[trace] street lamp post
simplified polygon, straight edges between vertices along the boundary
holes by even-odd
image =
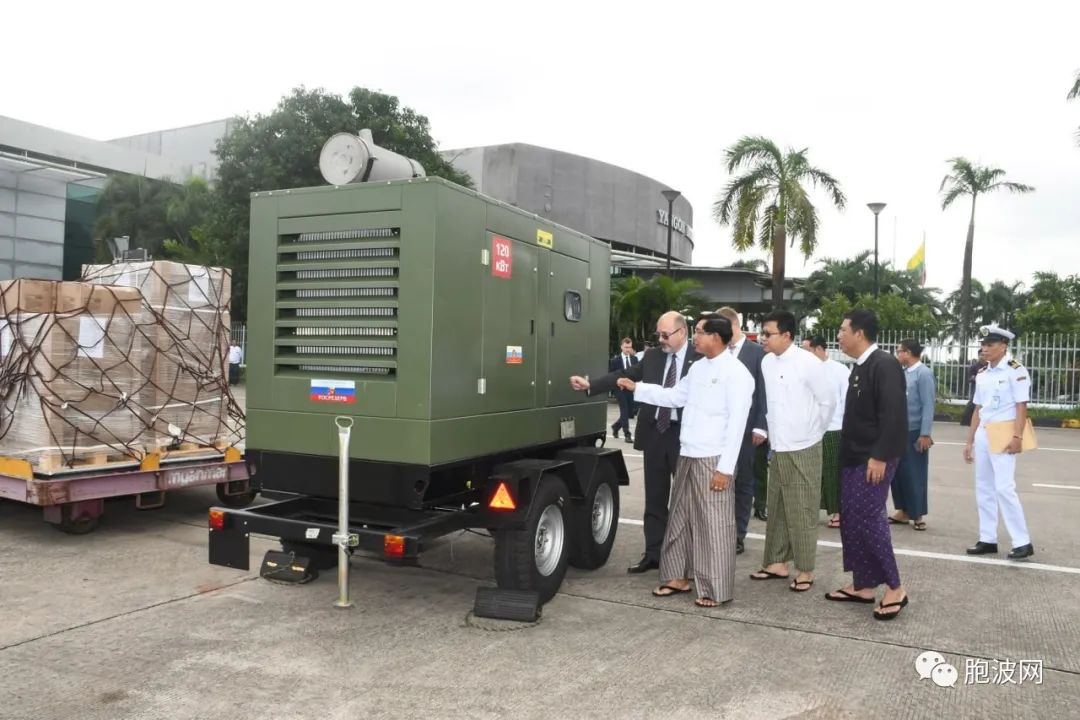
[[[877,202],[873,203],[868,203],[867,206],[873,213],[875,218],[874,223],[874,285],[873,285],[875,299],[879,294],[879,270],[878,247],[878,218],[881,211],[886,207],[886,203]]]
[[[669,189],[661,192],[662,196],[668,201],[667,228],[667,244],[666,267],[666,273],[670,278],[671,272],[672,233],[673,223],[673,202],[682,194],[678,191]]]

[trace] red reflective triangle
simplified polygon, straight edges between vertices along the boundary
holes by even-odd
[[[516,510],[516,505],[509,491],[505,482],[500,482],[498,487],[489,503],[490,508],[496,510]]]

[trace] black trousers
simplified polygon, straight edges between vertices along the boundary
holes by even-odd
[[[620,416],[617,422],[613,425],[614,433],[616,437],[620,429],[624,431],[628,437],[630,434],[630,420],[633,415],[633,393],[621,390],[616,390],[616,397],[620,410]]]
[[[649,441],[643,449],[644,463],[645,507],[644,516],[645,554],[649,559],[659,562],[662,545],[667,526],[669,501],[672,481],[678,461],[680,449],[678,423],[673,423],[664,434],[653,434]]]
[[[757,448],[752,444],[751,434],[747,434],[744,438],[737,463],[735,479],[735,513],[737,536],[739,540],[744,539],[748,529],[749,520],[754,506],[756,479],[754,469]]]

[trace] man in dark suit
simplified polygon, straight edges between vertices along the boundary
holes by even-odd
[[[766,353],[761,345],[748,339],[742,331],[738,313],[732,307],[723,307],[716,312],[729,320],[733,329],[733,336],[728,348],[749,370],[755,381],[755,390],[738,462],[735,481],[736,495],[736,505],[735,509],[737,533],[736,553],[740,554],[745,551],[744,543],[750,517],[754,505],[756,480],[754,469],[757,452],[756,448],[767,441],[766,415],[767,411],[765,384],[761,371],[761,362]],[[763,519],[767,512],[763,510],[759,515]]]
[[[634,447],[644,453],[645,498],[644,525],[645,551],[640,560],[627,570],[633,574],[659,568],[660,553],[667,525],[670,490],[680,451],[680,409],[659,408],[654,405],[639,402]],[[695,361],[702,357],[688,342],[687,320],[675,310],[660,316],[656,325],[657,348],[647,350],[640,363],[592,380],[579,376],[569,378],[573,389],[586,391],[590,396],[614,391],[621,376],[634,381],[673,387]]]
[[[620,418],[611,426],[613,435],[617,439],[620,428],[624,431],[626,442],[632,442],[632,436],[630,430],[630,421],[633,416],[634,398],[632,392],[616,388],[614,392],[620,408]],[[633,341],[627,336],[621,340],[621,352],[611,358],[609,365],[609,372],[614,373],[626,370],[639,363],[634,350]]]

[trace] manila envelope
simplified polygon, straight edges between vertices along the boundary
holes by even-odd
[[[990,452],[996,454],[1004,453],[1013,439],[1015,424],[1013,420],[986,424]],[[1021,442],[1021,452],[1037,449],[1037,441],[1031,420],[1027,418]]]

